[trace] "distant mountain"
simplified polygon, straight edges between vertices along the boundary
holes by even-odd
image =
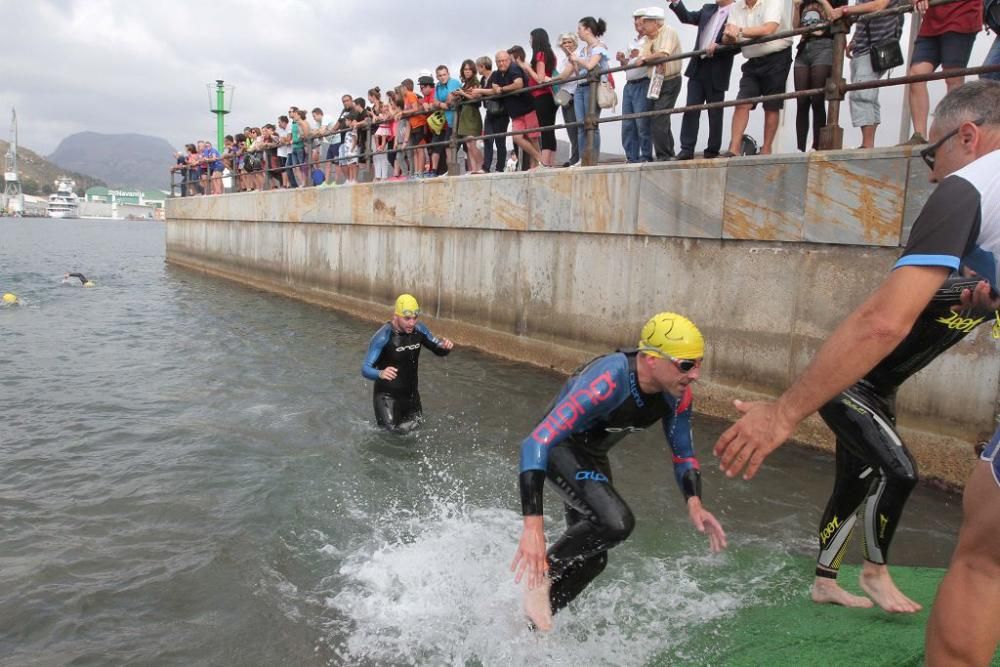
[[[112,187],[138,187],[144,189],[169,189],[169,168],[174,162],[172,146],[162,138],[136,134],[101,134],[93,132],[81,132],[66,137],[49,157],[51,161],[65,168],[96,175]]]
[[[76,184],[75,192],[82,195],[85,190],[94,186],[106,186],[105,182],[97,178],[66,169],[50,162],[29,149],[19,145],[18,150],[18,172],[24,194],[41,196],[50,194],[55,191],[54,183],[59,177],[67,176],[73,179]],[[6,155],[9,146],[8,142],[0,140],[0,155]]]

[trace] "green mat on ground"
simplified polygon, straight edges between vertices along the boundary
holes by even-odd
[[[802,589],[804,594],[789,599],[766,601],[742,609],[734,615],[718,622],[716,631],[694,637],[673,653],[675,658],[697,656],[698,664],[746,666],[809,665],[923,665],[924,637],[931,606],[945,570],[933,568],[892,567],[892,575],[900,589],[925,608],[917,614],[890,614],[878,609],[853,609],[812,603],[807,594],[808,584]],[[857,584],[860,567],[843,566],[840,578],[843,586],[855,593],[861,594]],[[1000,665],[1000,654],[992,663]],[[812,571],[804,565],[802,571]]]

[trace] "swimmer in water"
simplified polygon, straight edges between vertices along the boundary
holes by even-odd
[[[703,335],[688,318],[664,311],[646,322],[636,349],[623,350],[594,359],[572,375],[549,406],[544,417],[521,444],[520,487],[524,529],[511,567],[517,584],[527,574],[524,609],[535,630],[551,630],[553,613],[569,604],[607,567],[608,550],[627,540],[636,520],[625,501],[614,486],[607,452],[630,432],[645,430],[660,421],[672,454],[674,475],[685,502],[688,517],[696,529],[707,536],[712,553],[726,548],[726,535],[716,518],[703,506],[700,467],[693,448],[691,384],[699,378],[704,349]],[[566,531],[546,550],[543,522],[543,488],[546,478],[565,503]]]
[[[418,385],[418,361],[421,347],[426,347],[438,356],[445,356],[455,347],[449,339],[435,337],[425,325],[417,322],[420,312],[418,303],[412,295],[404,294],[397,299],[392,320],[383,325],[372,338],[362,368],[363,378],[374,380],[373,401],[375,414],[378,425],[391,430],[410,431],[421,421],[422,411]]]
[[[68,273],[64,275],[64,282],[68,282],[69,278],[78,278],[81,282],[84,287],[93,287],[95,284],[87,279],[82,273]]]

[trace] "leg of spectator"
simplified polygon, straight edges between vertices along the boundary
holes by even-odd
[[[621,127],[621,139],[627,162],[634,163],[640,160],[638,127],[635,119],[622,120]],[[628,115],[636,112],[634,102],[640,87],[637,83],[628,81],[623,89],[622,102],[622,115]]]
[[[1000,614],[1000,491],[988,461],[979,461],[966,486],[963,501],[963,521],[951,564],[939,588],[928,625],[926,637],[926,660],[929,667],[964,665],[988,665],[994,655],[1000,636],[1000,626],[996,623]]]
[[[927,132],[927,122],[929,110],[929,102],[927,82],[916,82],[908,85],[908,91],[912,122],[915,133],[926,140]],[[910,66],[909,75],[929,74],[935,70],[933,63],[919,62]]]
[[[827,122],[827,117],[825,99],[824,94],[818,94],[811,96],[810,101],[812,105],[813,119],[813,139],[812,146],[814,150],[818,150],[821,128],[825,126]],[[810,67],[810,84],[811,88],[823,88],[832,71],[832,66],[826,65],[814,65]]]
[[[581,123],[578,127],[578,144],[581,155],[586,149],[586,131],[583,122],[586,117],[589,98],[589,86],[584,86],[580,85],[577,89],[574,95],[575,114],[577,119]]]
[[[637,119],[637,128],[638,132],[640,160],[644,162],[651,162],[655,159],[653,153],[651,119],[648,117]],[[651,107],[651,100],[648,99],[649,79],[644,77],[638,84],[640,91],[638,99],[635,106],[637,112],[647,112]]]
[[[697,141],[700,122],[700,111],[688,111],[683,114],[680,135],[680,147],[682,153],[689,152],[693,154]],[[685,106],[692,106],[704,103],[706,99],[706,89],[699,78],[695,76],[688,79],[687,96]]]
[[[873,89],[851,91],[848,95],[849,108],[853,126],[861,128],[862,136],[861,148],[873,148],[877,127],[880,122],[880,108],[878,100],[878,88]],[[867,53],[851,59],[850,63],[851,73],[851,82],[856,83],[862,83],[879,79],[880,75],[873,71]]]
[[[731,140],[729,151],[739,156],[743,136],[748,124],[751,105],[741,105],[735,106],[731,126]]]
[[[706,146],[705,153],[705,157],[716,157],[721,150],[723,133],[724,117],[724,111],[721,107],[708,110],[709,131],[708,142]],[[726,91],[712,88],[710,82],[705,89],[705,102],[709,103],[720,102],[724,101]]]
[[[660,97],[654,101],[655,108],[659,110],[669,110],[674,108],[681,88],[681,76],[678,75],[662,83]],[[672,129],[672,114],[664,114],[655,118],[662,119],[663,124],[665,144],[665,157],[670,158],[675,157],[675,144]],[[657,148],[657,158],[660,159],[659,148]]]
[[[761,154],[772,154],[773,141],[776,135],[780,116],[780,111],[770,111],[765,109],[764,114],[764,141],[761,150]]]
[[[796,99],[796,116],[795,121],[797,145],[799,151],[804,153],[807,149],[807,144],[810,125],[810,112],[813,107],[812,99],[800,97]],[[808,89],[810,82],[810,69],[808,65],[796,63],[793,69],[794,90],[799,91]],[[802,52],[802,47],[800,47],[800,55]]]
[[[569,127],[565,129],[571,146],[571,154],[567,163],[570,165],[576,164],[579,160],[579,134],[576,127]],[[577,119],[575,109],[574,100],[571,99],[569,103],[562,107],[562,115],[564,124],[576,123]]]
[[[493,148],[495,144],[495,140],[491,138],[489,139],[484,139],[483,154],[483,163],[482,168],[484,172],[488,173],[494,170],[492,165],[493,161]],[[484,135],[489,135],[495,133],[493,117],[487,114],[484,120]],[[499,166],[495,171],[499,172],[503,170]]]
[[[1000,65],[1000,36],[995,38],[983,64],[985,66],[996,65]],[[980,78],[1000,81],[1000,71],[997,72],[981,74]]]

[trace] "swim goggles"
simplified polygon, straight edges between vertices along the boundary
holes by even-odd
[[[404,309],[401,315],[405,318],[415,318],[419,317],[420,313],[419,309],[414,310],[412,309]]]
[[[700,368],[703,359],[691,360],[693,359],[679,359],[672,357],[667,357],[679,371],[683,373],[689,373],[696,368]]]

